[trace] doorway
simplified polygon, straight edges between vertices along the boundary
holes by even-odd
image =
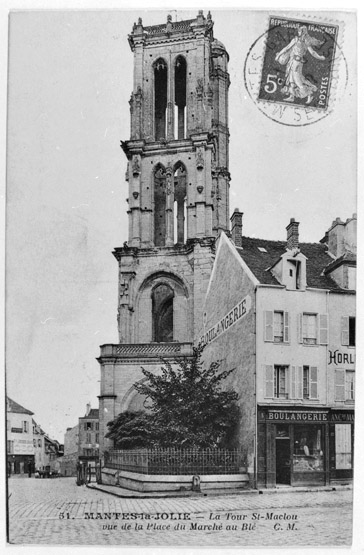
[[[290,440],[288,426],[279,426],[278,424],[276,434],[276,484],[291,485],[291,453]]]

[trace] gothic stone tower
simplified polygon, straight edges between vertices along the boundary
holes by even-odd
[[[132,385],[142,378],[141,365],[153,371],[160,367],[160,356],[173,359],[191,354],[193,342],[199,336],[202,323],[202,306],[213,262],[215,240],[221,230],[228,231],[229,220],[228,123],[228,98],[229,76],[227,71],[228,55],[223,45],[213,37],[213,24],[210,13],[205,17],[201,10],[195,19],[176,22],[169,15],[165,24],[144,27],[140,18],[128,38],[134,57],[134,85],[130,101],[131,123],[130,140],[121,143],[128,161],[126,176],[129,186],[129,241],[113,252],[119,264],[119,291],[118,314],[119,345],[102,345],[99,361],[101,366],[100,418],[100,452],[109,447],[109,441],[103,437],[107,431],[107,423],[123,410],[137,410],[142,408],[142,401]]]

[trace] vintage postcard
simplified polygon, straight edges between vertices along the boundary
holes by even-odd
[[[354,476],[356,375],[357,193],[357,81],[356,14],[354,10],[202,9],[189,10],[23,10],[9,12],[6,237],[6,447],[7,541],[11,547],[81,546],[213,548],[286,547],[340,548],[352,546]]]

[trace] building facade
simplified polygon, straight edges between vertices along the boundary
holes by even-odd
[[[99,445],[100,441],[99,422],[99,409],[92,409],[89,402],[86,407],[86,411],[84,416],[79,418],[78,424],[72,428],[67,428],[64,438],[64,455],[62,459],[61,472],[63,476],[76,476],[77,472],[77,464],[81,462],[85,463],[90,466],[94,467],[99,458]]]
[[[143,407],[143,401],[132,385],[143,378],[141,366],[153,372],[160,368],[160,356],[171,360],[192,354],[192,345],[200,333],[202,322],[202,308],[213,264],[216,236],[229,229],[228,90],[230,81],[227,67],[229,58],[225,48],[213,35],[213,24],[210,13],[206,17],[200,11],[195,19],[174,23],[169,15],[166,23],[145,28],[140,17],[129,36],[129,43],[134,56],[134,83],[130,101],[130,139],[121,143],[127,162],[129,236],[123,247],[115,249],[113,253],[119,264],[118,324],[119,344],[102,345],[99,360],[101,369],[100,412],[100,452],[112,446],[112,441],[105,438],[108,423],[124,410],[137,410]]]
[[[77,426],[67,428],[64,438],[64,454],[61,467],[61,472],[63,476],[76,476],[77,468],[78,457],[79,435],[79,424],[75,425]]]
[[[45,469],[45,468],[48,463],[48,459],[45,452],[45,433],[42,429],[40,425],[39,426],[33,418],[32,422],[33,426],[33,437],[34,455],[34,459],[35,471],[41,470]]]
[[[63,455],[63,446],[56,440],[51,439],[42,429],[32,417],[34,413],[23,407],[14,401],[7,397],[7,457],[8,475],[18,474],[23,475],[31,475],[38,471],[50,471],[58,473],[60,469],[60,461]]]
[[[220,358],[225,369],[234,369],[229,379],[229,385],[238,391],[241,417],[236,433],[236,442],[244,451],[252,484],[262,487],[271,487],[279,484],[302,485],[319,485],[352,480],[353,473],[355,376],[355,317],[356,215],[342,223],[338,218],[320,243],[299,243],[298,224],[292,219],[287,228],[287,242],[241,237],[241,214],[237,210],[232,217],[234,245],[224,234],[220,240],[204,308],[204,332],[200,339],[205,345],[204,357],[206,363]]]
[[[9,476],[14,474],[23,475],[34,471],[34,461],[33,426],[32,416],[33,412],[23,407],[8,397],[6,398],[7,408],[7,471]]]
[[[99,459],[99,409],[92,409],[88,403],[85,416],[79,418],[78,433],[78,458],[79,462],[84,462],[91,466],[95,466],[95,462]]]

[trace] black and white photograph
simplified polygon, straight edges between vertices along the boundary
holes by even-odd
[[[214,4],[177,9],[125,7],[8,9],[6,152],[5,367],[6,460],[3,481],[6,491],[6,545],[15,548],[96,546],[199,549],[262,548],[350,548],[353,544],[353,498],[360,459],[354,454],[361,434],[355,428],[357,321],[357,129],[358,125],[357,16],[355,9],[218,7]]]

